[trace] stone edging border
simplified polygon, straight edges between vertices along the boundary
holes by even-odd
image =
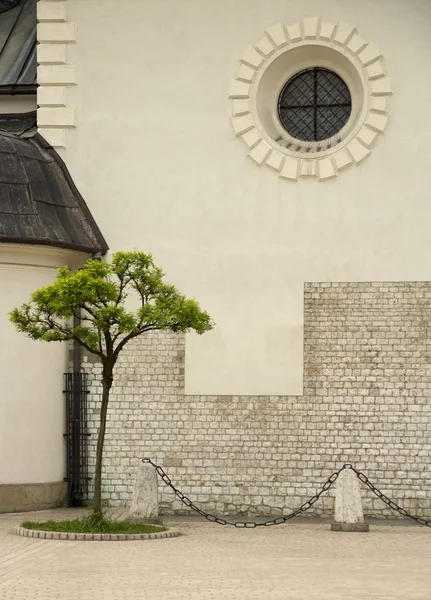
[[[387,125],[388,97],[392,95],[391,82],[384,68],[382,54],[374,43],[369,43],[360,36],[355,28],[346,23],[341,22],[337,24],[323,21],[317,17],[306,17],[302,21],[286,26],[280,22],[265,31],[263,38],[254,45],[247,48],[240,60],[241,64],[237,77],[231,82],[229,97],[232,102],[232,124],[235,134],[248,146],[248,156],[259,166],[265,165],[276,171],[281,178],[296,181],[301,177],[313,176],[322,181],[336,177],[341,170],[353,164],[357,164],[370,155],[372,146],[379,134],[383,133]],[[253,117],[252,110],[255,90],[253,85],[258,76],[268,67],[275,55],[309,44],[326,46],[348,55],[356,61],[368,85],[369,109],[365,121],[356,136],[330,156],[322,152],[322,157],[310,159],[293,156],[270,144],[266,141]]]
[[[130,541],[162,539],[178,537],[182,534],[175,530],[170,530],[165,532],[145,534],[92,534],[60,532],[51,532],[38,530],[28,529],[22,527],[18,527],[13,531],[20,536],[40,539],[55,540],[86,541]]]

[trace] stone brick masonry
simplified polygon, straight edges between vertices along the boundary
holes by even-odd
[[[331,473],[345,462],[351,462],[390,497],[418,516],[431,515],[431,408],[429,399],[431,388],[431,283],[310,283],[305,285],[304,397],[211,396],[185,396],[184,391],[184,336],[169,334],[150,334],[127,346],[119,361],[109,412],[106,440],[103,495],[107,505],[126,505],[130,503],[136,466],[141,457],[148,456],[165,468],[176,486],[203,508],[220,514],[278,515],[298,506],[315,492]],[[83,366],[90,375],[90,469],[94,466],[100,387],[100,364],[90,362],[89,356]],[[160,485],[162,508],[165,513],[180,513],[188,511],[166,487]],[[377,516],[394,515],[378,500],[363,489],[365,514]],[[332,515],[333,497],[330,492],[309,513],[316,515]]]

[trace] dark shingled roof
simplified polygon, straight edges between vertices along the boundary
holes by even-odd
[[[0,115],[0,176],[0,242],[54,246],[93,254],[98,252],[105,253],[108,247],[85,202],[74,184],[64,163],[54,149],[36,132],[35,124],[36,116],[34,112],[21,115]]]
[[[16,86],[35,86],[36,82],[36,28],[37,24],[36,9],[37,0],[0,0],[0,87],[16,88]]]

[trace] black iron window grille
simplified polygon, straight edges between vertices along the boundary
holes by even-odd
[[[281,91],[278,102],[278,113],[280,121],[286,131],[294,138],[307,142],[317,142],[329,139],[334,136],[342,129],[349,119],[352,108],[351,95],[345,82],[335,72],[322,68],[312,68],[298,73],[287,82]]]
[[[64,378],[65,382],[66,412],[66,431],[64,435],[67,441],[67,475],[65,479],[68,483],[68,506],[80,506],[88,499],[88,439],[90,435],[87,430],[87,399],[88,395],[87,374],[80,372],[74,373],[65,373]]]

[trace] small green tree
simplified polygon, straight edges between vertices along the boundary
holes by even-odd
[[[212,329],[213,323],[208,313],[202,311],[195,300],[186,298],[175,287],[163,282],[164,272],[154,264],[152,255],[136,251],[115,253],[110,263],[90,259],[81,270],[73,272],[67,267],[59,269],[56,281],[32,294],[30,302],[12,310],[9,316],[16,329],[33,339],[46,342],[74,340],[101,360],[102,366],[102,398],[100,410],[100,420],[96,454],[93,508],[100,512],[103,450],[110,391],[113,383],[114,367],[122,350],[129,341],[147,332],[161,330],[183,333],[193,331],[202,334]],[[132,291],[139,298],[139,308],[134,311],[127,310],[125,300]],[[80,319],[78,327],[73,325],[73,316]]]

